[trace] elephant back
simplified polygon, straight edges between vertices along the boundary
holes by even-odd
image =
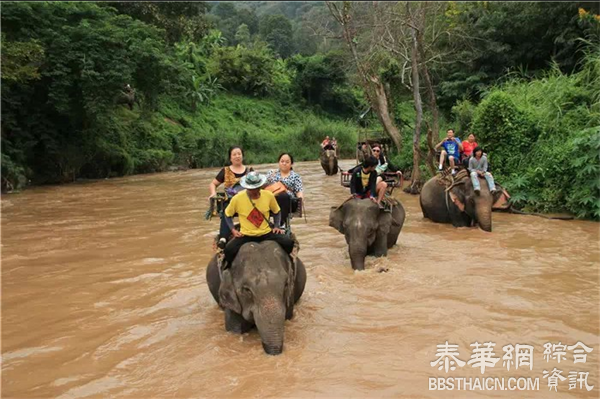
[[[445,191],[449,191],[453,187],[460,184],[463,184],[469,181],[469,175],[468,170],[462,169],[453,176],[450,171],[444,171],[435,177],[437,183],[440,185],[445,187]]]

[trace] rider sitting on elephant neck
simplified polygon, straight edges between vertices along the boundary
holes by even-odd
[[[469,168],[470,176],[476,195],[480,195],[480,188],[479,177],[484,177],[488,185],[488,188],[493,195],[496,191],[494,179],[492,175],[488,170],[488,164],[487,157],[483,153],[482,147],[476,147],[473,151],[473,155],[469,161]]]
[[[273,194],[260,188],[266,183],[266,176],[253,171],[242,178],[240,184],[247,190],[242,191],[232,198],[230,203],[225,210],[226,221],[235,239],[231,240],[224,249],[226,267],[231,265],[240,248],[247,242],[261,242],[267,240],[275,241],[290,255],[294,247],[293,240],[283,235],[284,231],[277,227],[272,229],[268,220],[270,210],[274,215],[275,226],[280,226],[280,208]],[[234,214],[238,214],[241,228],[239,232],[233,225]]]
[[[326,137],[321,144],[321,146],[322,150],[326,151],[327,150],[335,150],[335,148],[332,141],[329,136],[326,136]]]
[[[354,198],[364,199],[368,198],[375,202],[381,206],[381,201],[385,194],[385,190],[387,186],[386,182],[381,182],[379,186],[377,183],[377,173],[375,169],[378,163],[377,159],[373,156],[370,156],[361,164],[349,171],[351,175],[350,190]],[[374,193],[377,193],[377,198],[374,197]]]

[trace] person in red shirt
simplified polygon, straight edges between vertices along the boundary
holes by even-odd
[[[468,139],[462,143],[463,147],[462,162],[465,167],[468,168],[469,159],[473,155],[473,151],[478,145],[479,144],[475,141],[475,137],[473,133],[469,134]]]
[[[325,150],[329,150],[334,149],[332,145],[332,142],[329,136],[326,136],[326,137],[321,144],[322,149]]]

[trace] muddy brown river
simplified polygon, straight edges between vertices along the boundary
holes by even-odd
[[[346,200],[349,191],[339,184],[339,176],[326,177],[317,162],[297,163],[296,168],[305,182],[307,220],[294,219],[293,226],[301,244],[300,256],[307,268],[308,282],[293,319],[286,322],[284,352],[278,356],[265,355],[256,330],[239,336],[224,331],[223,315],[206,287],[205,273],[218,220],[204,221],[209,184],[219,169],[211,169],[137,176],[59,186],[34,188],[2,197],[2,334],[2,397],[7,398],[404,398],[599,398],[600,392],[599,266],[600,262],[598,222],[547,220],[539,217],[494,213],[493,233],[436,224],[423,219],[417,197],[395,192],[408,214],[397,244],[385,259],[368,258],[365,272],[352,272],[343,236],[328,225],[329,208]],[[448,372],[430,364],[438,359],[437,344],[457,344],[458,358],[466,363],[476,354],[471,344],[492,342],[496,365],[482,370],[469,363]],[[538,389],[516,389],[440,390],[439,378],[538,379]],[[533,345],[533,366],[503,367],[504,345]],[[575,347],[560,358],[561,346],[551,348],[554,357],[544,358],[544,343],[573,345],[579,342],[592,349],[584,361],[575,362]],[[548,388],[554,368],[562,372],[556,388]],[[254,166],[264,172],[274,164]],[[349,168],[353,161],[342,161],[342,167]],[[377,273],[381,266],[389,268],[388,273]]]

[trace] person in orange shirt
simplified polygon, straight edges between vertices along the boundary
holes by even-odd
[[[468,169],[469,161],[470,157],[473,155],[473,151],[478,145],[479,144],[475,141],[475,137],[473,133],[469,134],[468,139],[462,143],[463,147],[462,162],[466,169],[467,167]]]

